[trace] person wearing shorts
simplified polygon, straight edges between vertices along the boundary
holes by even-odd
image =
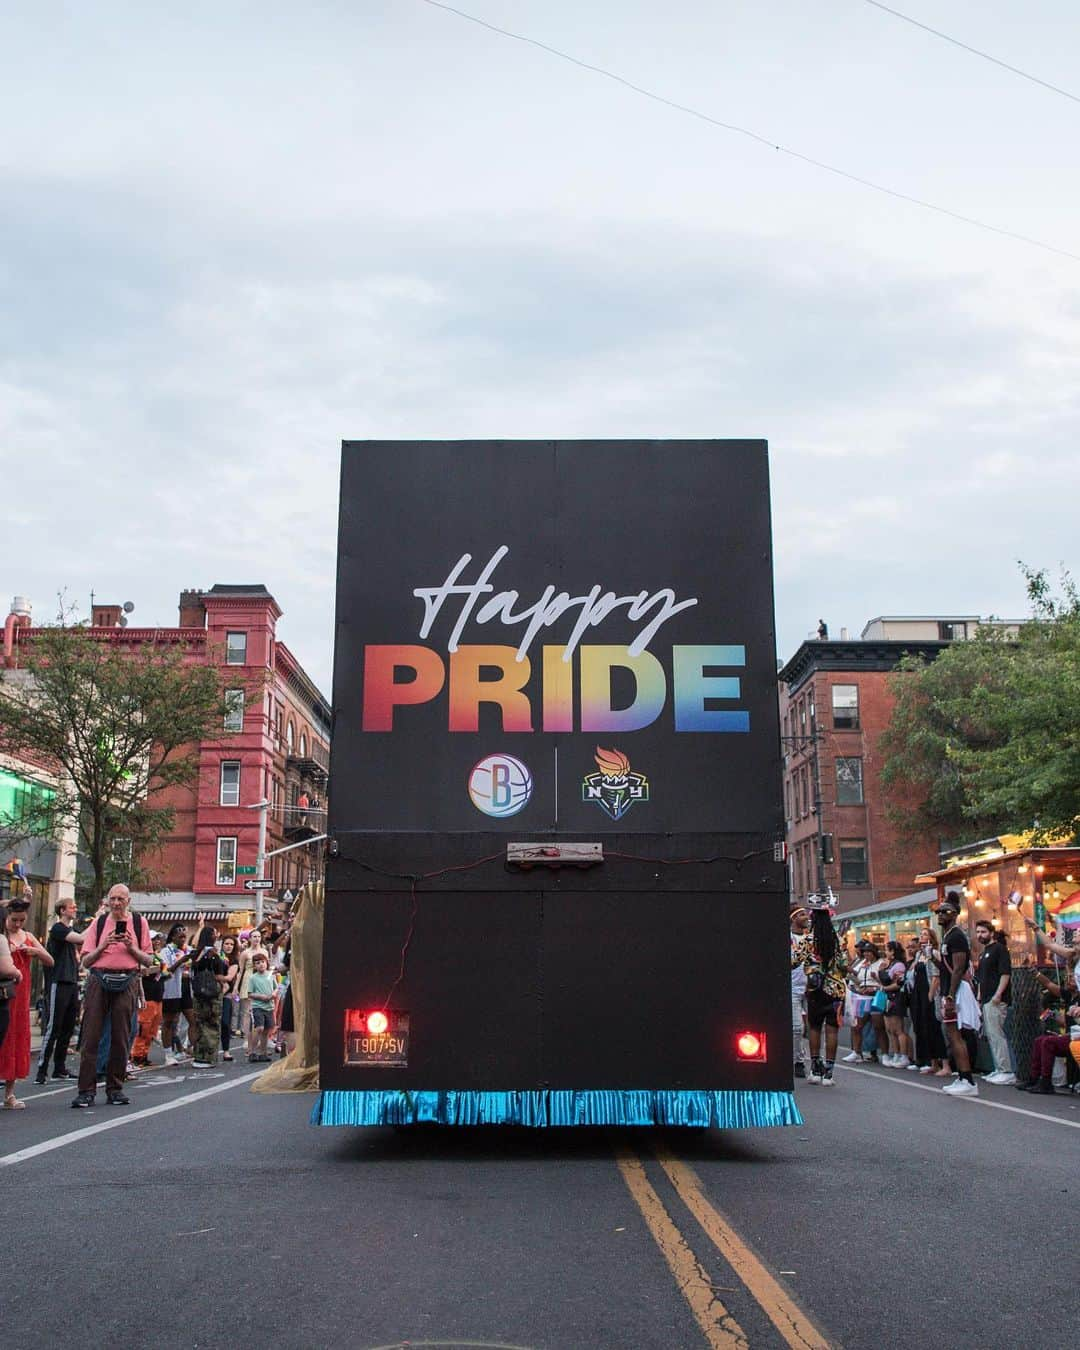
[[[248,1057],[248,1062],[268,1062],[271,1058],[267,1051],[268,1036],[273,1024],[273,1008],[275,989],[274,979],[268,972],[268,961],[266,951],[256,950],[252,956],[252,969],[248,982],[248,993],[251,1011],[251,1047]]]
[[[811,915],[810,932],[792,946],[792,966],[798,963],[803,966],[807,977],[806,1000],[808,1036],[811,1059],[811,1070],[806,1081],[831,1086],[834,1081],[833,1072],[846,992],[845,970],[846,966],[842,948],[832,925],[828,899],[812,895],[806,902]],[[823,1027],[826,1055],[821,1055]]]
[[[162,1008],[161,1039],[167,1065],[179,1064],[186,1056],[176,1054],[174,1045],[177,1024],[182,1012],[186,1016],[191,1007],[190,992],[187,1001],[188,1007],[184,1008],[182,967],[190,957],[186,944],[187,931],[182,924],[174,924],[168,932],[165,947],[159,952],[164,972]]]

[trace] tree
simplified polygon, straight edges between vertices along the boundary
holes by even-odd
[[[75,821],[93,872],[94,895],[99,898],[116,879],[145,886],[153,880],[155,850],[172,828],[174,812],[154,796],[160,790],[192,782],[198,771],[197,743],[215,727],[221,729],[224,706],[221,674],[212,667],[187,662],[184,647],[151,643],[118,645],[79,626],[61,625],[38,630],[22,652],[18,677],[0,680],[0,745],[9,752],[50,766],[57,787],[50,799],[38,796],[33,823],[34,833],[55,838],[67,822]],[[28,824],[0,820],[0,835],[11,838]]]
[[[1034,830],[1033,843],[1074,837],[1080,825],[1080,597],[1069,574],[1062,574],[1062,595],[1054,596],[1045,572],[1023,568],[1033,615],[1013,636],[999,626],[982,626],[973,640],[953,643],[931,663],[904,662],[893,679],[894,713],[880,746],[886,758],[882,776],[892,818],[908,831],[935,829],[954,838]]]

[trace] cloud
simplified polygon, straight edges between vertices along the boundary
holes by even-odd
[[[8,570],[16,589],[42,599],[64,586],[137,601],[136,622],[172,622],[177,591],[218,581],[265,581],[286,611],[279,631],[325,689],[329,682],[339,441],[371,437],[752,436],[771,440],[780,646],[787,653],[825,610],[857,632],[872,612],[1015,609],[1023,595],[1011,561],[1020,535],[1033,559],[1062,556],[1072,542],[1063,523],[1034,525],[1017,500],[1035,474],[1067,500],[1080,488],[1076,454],[1078,319],[1076,309],[1035,295],[1019,313],[1004,307],[992,279],[893,265],[883,273],[873,256],[789,236],[764,239],[747,229],[598,217],[585,224],[531,211],[492,217],[461,209],[426,218],[367,210],[313,225],[292,215],[242,216],[204,201],[179,223],[175,188],[161,180],[134,196],[126,180],[87,188],[23,175],[9,181],[0,290],[0,448],[15,494],[21,543]],[[415,514],[439,510],[436,490]]]

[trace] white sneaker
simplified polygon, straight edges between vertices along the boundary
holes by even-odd
[[[951,1095],[962,1096],[979,1096],[979,1091],[978,1086],[973,1082],[969,1082],[960,1078],[955,1086],[945,1088],[944,1091],[949,1091]]]
[[[198,1069],[209,1068],[213,1066],[209,1062],[194,1060],[192,1063],[192,1067]]]
[[[894,1056],[892,1067],[899,1069],[905,1069],[910,1067],[910,1060],[905,1054]]]
[[[927,1075],[935,1072],[931,1064],[917,1067],[920,1074]]]
[[[166,1054],[164,1062],[166,1066],[174,1066],[179,1062],[175,1054],[171,1053]]]
[[[864,1052],[861,1056],[862,1061],[868,1063],[873,1062],[873,1055]]]
[[[859,1052],[852,1051],[842,1057],[842,1062],[847,1063],[857,1063],[861,1062],[863,1057]]]
[[[910,1062],[906,1065],[908,1071],[920,1072],[921,1071],[919,1067],[916,1063]]]
[[[1015,1085],[1017,1080],[1013,1073],[1004,1071],[998,1071],[986,1077],[985,1081],[994,1085],[1005,1086]]]
[[[953,1093],[960,1082],[959,1075],[955,1074],[948,1083],[944,1084],[941,1090],[946,1093]]]
[[[884,1066],[891,1068],[896,1067],[896,1057],[890,1054],[885,1056],[880,1059],[880,1063]]]

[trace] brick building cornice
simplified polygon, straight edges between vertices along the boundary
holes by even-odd
[[[329,727],[331,716],[328,702],[285,644],[279,641],[277,645],[277,656],[278,670],[288,686],[297,694],[307,707]]]
[[[181,628],[165,627],[143,628],[99,628],[81,624],[80,630],[97,641],[120,647],[141,646],[145,645],[200,646],[205,644],[207,636],[206,630],[201,628]],[[52,630],[48,628],[27,627],[16,630],[14,649],[14,663],[17,667],[19,650],[31,646],[36,636]]]
[[[794,695],[811,675],[820,671],[855,673],[862,671],[892,671],[906,654],[934,660],[951,642],[943,640],[933,641],[875,640],[837,641],[812,639],[804,642],[779,672],[778,680],[787,686],[790,693]]]

